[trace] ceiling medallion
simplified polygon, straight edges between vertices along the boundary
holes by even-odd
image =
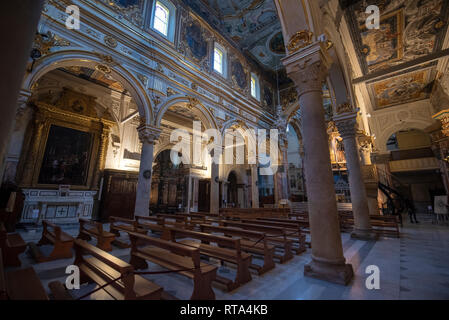
[[[293,53],[311,44],[312,43],[312,39],[313,33],[307,30],[303,30],[296,33],[291,37],[289,42],[288,45],[288,49],[289,53]]]
[[[101,64],[97,65],[96,64],[95,69],[98,71],[102,72],[106,74],[110,74],[111,72],[111,70],[108,66],[104,65],[99,65]]]

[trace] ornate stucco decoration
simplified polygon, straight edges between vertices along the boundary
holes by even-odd
[[[312,42],[313,33],[307,30],[301,30],[303,31],[299,31],[296,33],[291,37],[287,46],[289,53],[291,54],[311,44]]]
[[[177,94],[177,92],[173,89],[169,87],[168,86],[166,93],[167,97],[169,97]]]
[[[147,125],[142,125],[137,128],[139,137],[139,139],[143,144],[146,143],[151,144],[158,140],[160,135],[162,131],[161,129],[151,126]]]
[[[37,50],[40,54],[40,56],[43,56],[49,54],[51,49],[54,47],[70,46],[71,44],[70,42],[54,34],[50,31],[49,31],[45,34],[43,34],[37,33],[34,40],[33,50]]]
[[[114,37],[110,36],[105,36],[104,39],[105,44],[112,48],[116,48],[118,44],[117,40]]]
[[[196,106],[200,104],[200,102],[197,98],[193,97],[188,97],[189,103],[187,105],[188,108],[191,109],[195,108]]]
[[[113,56],[102,54],[103,53],[94,52],[95,55],[101,59],[103,63],[109,66],[113,67],[118,65],[118,63],[111,57]]]
[[[349,113],[357,112],[356,111],[351,105],[352,104],[347,103],[343,103],[339,105],[338,105],[336,109],[336,113],[338,114]]]
[[[107,66],[105,65],[99,64],[95,66],[95,69],[98,71],[102,72],[106,74],[110,74],[111,73],[111,69]]]

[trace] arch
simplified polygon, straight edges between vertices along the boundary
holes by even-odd
[[[167,110],[172,106],[177,105],[185,106],[194,104],[192,110],[194,109],[198,111],[196,113],[193,111],[200,119],[203,123],[206,129],[218,129],[217,124],[213,116],[209,110],[200,102],[196,99],[192,103],[193,98],[188,96],[182,95],[174,95],[165,101],[161,106],[159,110],[155,119],[154,123],[156,127],[160,127],[162,119]]]
[[[389,152],[386,146],[387,142],[391,135],[399,131],[409,129],[417,129],[422,131],[430,125],[428,121],[422,121],[416,120],[414,121],[406,121],[399,124],[395,124],[383,130],[381,135],[376,138],[376,146],[380,153],[385,153]]]
[[[248,130],[253,129],[253,128],[248,127],[246,124],[241,121],[235,119],[231,119],[227,121],[223,124],[221,131],[222,140],[223,138],[224,140],[226,129],[227,129],[236,124],[238,125],[237,131],[243,136],[241,137],[245,137],[244,130]],[[249,133],[248,138],[251,139],[251,143],[254,143],[255,146],[257,146],[257,136],[251,134],[249,130],[248,132]],[[255,133],[257,129],[254,129]]]
[[[145,91],[145,89],[142,85],[131,73],[121,66],[117,64],[111,65],[105,62],[101,55],[79,50],[68,50],[49,54],[38,61],[34,66],[33,72],[26,74],[23,84],[25,90],[30,91],[34,84],[45,74],[57,68],[69,66],[75,66],[93,68],[99,64],[107,65],[111,70],[111,75],[125,87],[130,93],[138,107],[140,116],[145,119],[145,124],[151,124],[153,119],[153,108],[152,103]]]

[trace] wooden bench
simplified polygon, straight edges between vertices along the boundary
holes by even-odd
[[[27,245],[20,235],[21,234],[15,233],[7,233],[7,232],[3,223],[0,223],[0,248],[2,252],[3,256],[3,262],[5,266],[17,267],[21,266],[21,262],[18,256],[22,253],[26,251]]]
[[[97,239],[97,247],[105,251],[112,251],[112,247],[111,243],[115,240],[115,236],[113,233],[107,232],[103,230],[103,226],[101,223],[89,220],[83,218],[79,218],[80,226],[79,234],[77,238],[78,239],[89,241],[94,237]],[[86,226],[91,226],[90,228]]]
[[[144,269],[148,268],[147,260],[151,262],[189,278],[193,279],[193,292],[191,296],[191,300],[215,300],[215,294],[212,288],[212,282],[216,279],[217,267],[200,262],[200,250],[170,241],[163,240],[133,232],[129,233],[131,241],[131,258],[130,263],[134,266],[136,270]],[[137,241],[146,243],[146,247],[137,247]]]
[[[225,219],[247,219],[269,217],[288,217],[290,209],[286,208],[220,208],[220,216]]]
[[[265,220],[265,217],[260,219],[242,220],[243,223],[257,224],[284,229],[286,233],[287,239],[290,239],[296,246],[291,249],[296,252],[297,256],[306,251],[306,242],[305,235],[303,234],[301,226],[297,223],[285,222],[277,221]]]
[[[237,267],[237,273],[234,281],[217,275],[215,280],[221,284],[225,285],[228,291],[231,291],[248,282],[252,279],[249,269],[251,263],[252,255],[242,252],[240,244],[240,239],[236,239],[199,232],[176,228],[168,228],[169,237],[171,241],[176,241],[176,237],[194,238],[192,239],[200,240],[200,242],[193,240],[184,240],[177,242],[179,243],[199,249],[202,255],[235,264]],[[212,245],[211,243],[216,243],[216,245]]]
[[[120,231],[126,232],[135,232],[145,234],[147,233],[147,230],[140,228],[137,220],[132,220],[124,218],[111,216],[109,217],[110,225],[110,232],[114,234],[116,237],[120,237]],[[122,248],[129,248],[131,244],[126,242],[116,239],[112,242],[116,245]]]
[[[400,237],[399,221],[397,216],[370,215],[370,221],[373,231],[380,235],[388,236],[398,238]],[[352,231],[354,224],[354,218],[352,214],[346,212],[339,215],[340,219],[341,229],[344,231]]]
[[[218,233],[228,237],[236,237],[240,239],[241,250],[245,252],[260,255],[262,256],[264,261],[262,266],[252,263],[250,264],[250,268],[256,270],[259,275],[261,275],[275,268],[274,255],[275,257],[275,247],[269,244],[264,233],[260,232],[238,229],[240,228],[225,227],[206,224],[200,226],[201,232],[210,233]]]
[[[134,269],[131,265],[92,245],[83,240],[77,239],[75,242],[75,260],[74,264],[78,266],[80,270],[80,283],[87,283],[85,282],[95,283],[100,287],[120,277],[121,279],[112,283],[101,289],[115,300],[160,300],[163,289],[159,286],[141,276],[134,274]]]
[[[0,300],[49,300],[48,296],[42,284],[35,271],[32,267],[6,272],[4,270],[1,249],[0,250]]]
[[[73,256],[72,249],[74,241],[74,238],[69,235],[61,230],[61,227],[54,224],[48,221],[44,220],[42,222],[43,226],[43,230],[41,239],[37,244],[37,246],[48,245],[53,245],[53,250],[48,256],[44,256],[41,251],[37,248],[35,244],[30,244],[31,251],[37,262],[43,262],[55,260],[60,259],[70,258]]]
[[[257,231],[262,232],[266,235],[268,243],[273,244],[274,246],[283,250],[283,254],[281,255],[275,254],[274,257],[279,259],[280,263],[285,263],[293,258],[292,247],[292,243],[293,241],[287,238],[287,232],[282,228],[269,226],[258,224],[246,223],[235,221],[222,220],[220,223],[221,226],[227,226],[239,228],[246,230]]]

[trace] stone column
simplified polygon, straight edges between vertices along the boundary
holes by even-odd
[[[259,208],[259,199],[258,180],[258,172],[257,165],[251,165],[251,182],[252,202],[252,208]]]
[[[161,132],[158,128],[147,125],[143,125],[138,128],[139,138],[142,144],[141,160],[140,165],[139,176],[137,185],[136,196],[135,215],[140,216],[149,216],[149,211],[151,188],[152,169],[153,161],[154,142],[158,139]]]
[[[33,40],[34,39],[44,0],[22,0],[18,1],[12,1],[2,2],[2,8],[0,14],[0,31],[2,42],[8,47],[0,52],[0,100],[2,104],[0,122],[0,181],[2,181],[4,169],[4,161],[11,133],[16,115],[17,103],[16,103],[26,69],[26,64],[30,54]]]
[[[358,135],[359,149],[361,155],[362,173],[363,179],[365,183],[365,187],[367,195],[368,206],[370,215],[380,215],[380,212],[378,204],[378,181],[377,170],[376,165],[373,164],[371,160],[371,154],[373,142],[373,138],[369,136],[363,132]]]
[[[5,160],[5,168],[3,178],[3,182],[11,182],[17,184],[17,170],[20,157],[23,150],[25,134],[33,115],[33,110],[28,105],[28,100],[31,95],[31,92],[21,90],[17,104],[17,108],[14,129],[11,134],[8,149]]]
[[[218,178],[219,174],[219,165],[214,162],[215,161],[211,160],[211,181],[210,208],[210,212],[213,213],[219,213],[219,182]]]
[[[323,44],[316,42],[300,50],[291,52],[283,61],[286,67],[288,76],[293,80],[297,87],[302,118],[302,133],[305,152],[304,166],[306,178],[312,253],[312,260],[304,268],[304,275],[346,285],[353,277],[352,265],[347,264],[344,256],[338,218],[334,182],[331,167],[327,133],[325,123],[322,93],[322,84],[325,79],[330,62],[330,58]]]
[[[356,125],[357,111],[353,110],[348,104],[349,108],[336,116],[333,117],[340,135],[343,139],[346,160],[347,164],[351,197],[352,205],[352,209],[354,217],[354,229],[350,237],[363,240],[371,240],[376,238],[375,234],[372,231],[369,214],[368,204],[365,186],[362,175],[360,160],[356,138]]]
[[[189,174],[187,182],[188,181],[187,191],[188,193],[187,202],[186,213],[190,213],[191,208],[192,190],[192,177],[190,173]]]

